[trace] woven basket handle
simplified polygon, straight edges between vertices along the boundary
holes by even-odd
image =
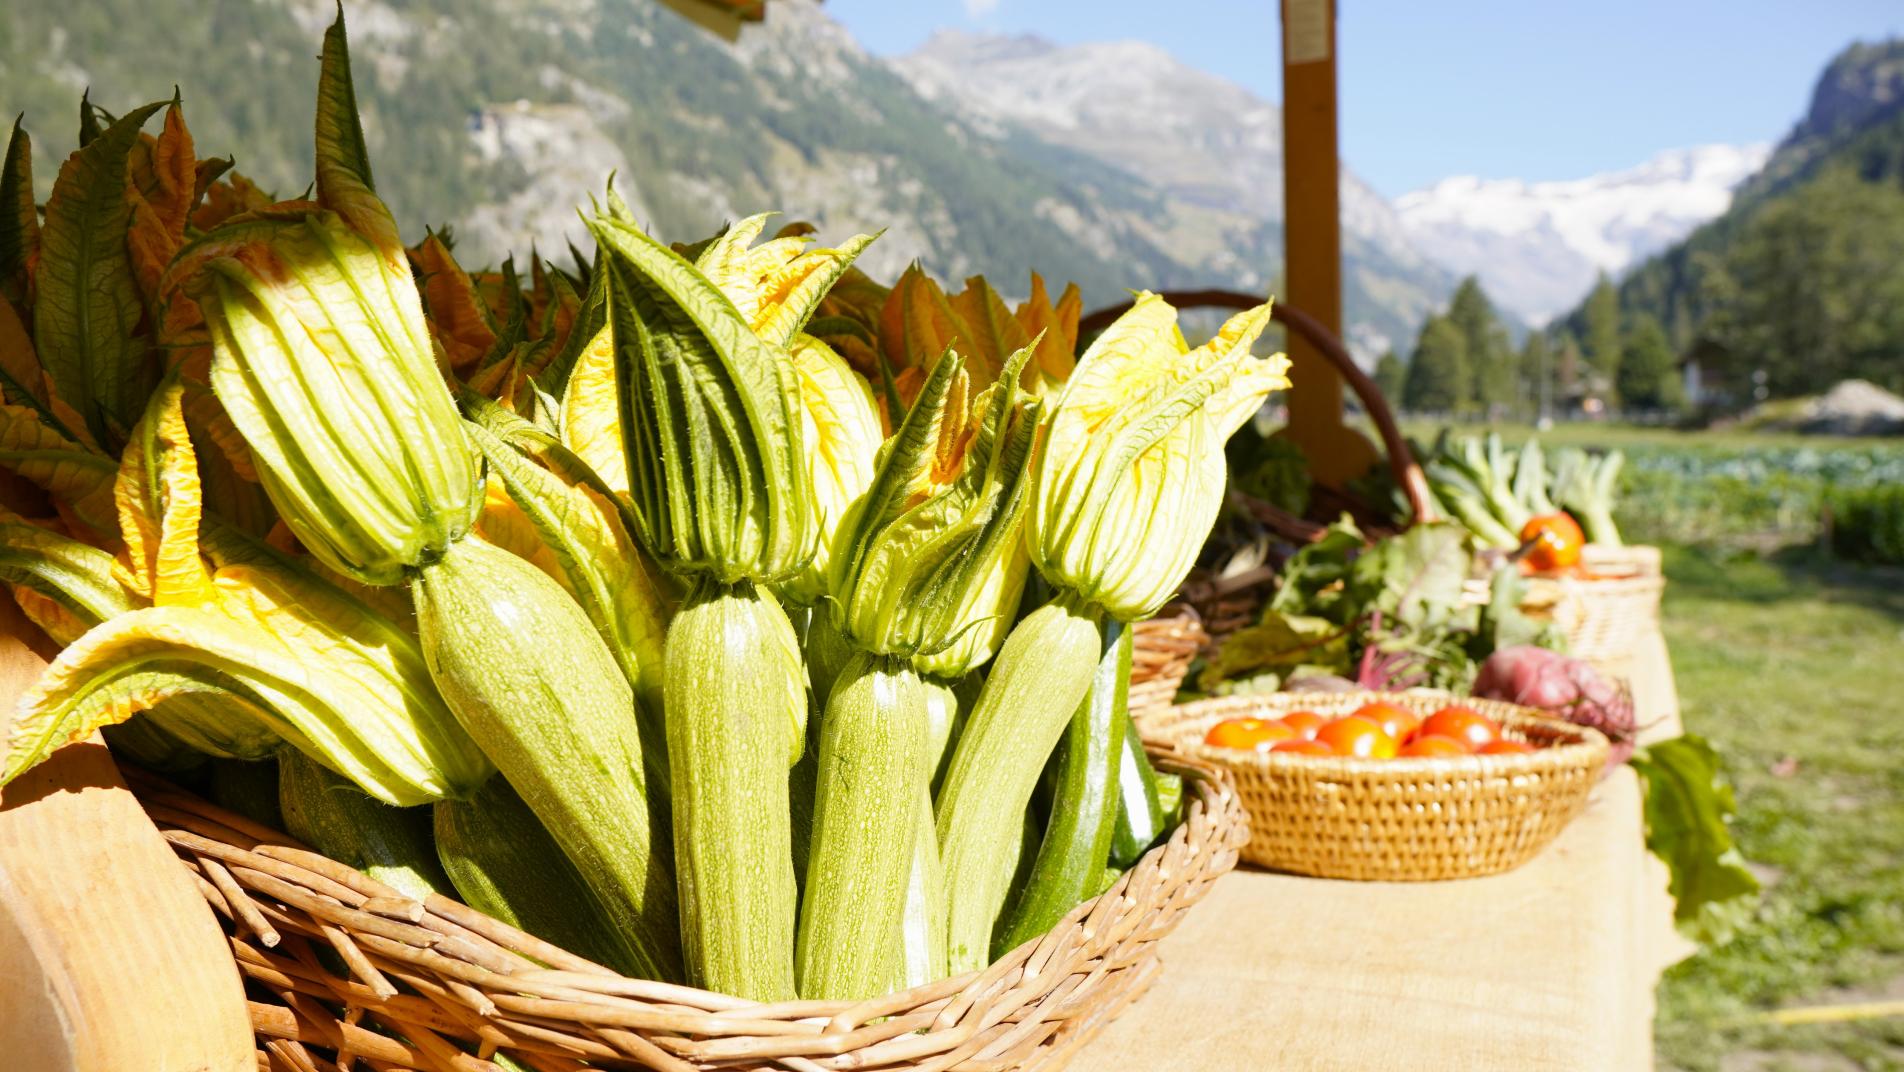
[[[1361,370],[1340,340],[1311,315],[1279,301],[1272,308],[1272,318],[1308,342],[1332,364],[1352,390],[1376,426],[1386,450],[1390,468],[1416,523],[1437,520],[1425,476],[1396,423],[1394,413],[1372,379]],[[1260,296],[1235,291],[1212,289],[1188,291],[1164,291],[1159,296],[1177,308],[1210,307],[1247,310],[1263,303]],[[1080,335],[1103,329],[1132,306],[1130,302],[1095,311],[1079,320]]]

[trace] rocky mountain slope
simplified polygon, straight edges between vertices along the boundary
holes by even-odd
[[[1644,313],[1660,319],[1679,348],[1690,346],[1699,336],[1714,308],[1714,294],[1737,292],[1740,282],[1727,264],[1730,255],[1753,236],[1754,222],[1782,208],[1792,207],[1807,188],[1826,175],[1879,187],[1904,188],[1904,38],[1850,45],[1820,73],[1806,111],[1757,172],[1738,186],[1726,211],[1632,269],[1619,283],[1621,307],[1628,316]],[[1576,307],[1567,320],[1578,331],[1584,326],[1584,309]]]
[[[350,0],[345,6],[378,186],[410,234],[447,223],[473,265],[536,247],[551,254],[584,237],[575,212],[614,170],[622,193],[666,238],[698,238],[737,216],[772,208],[816,222],[828,237],[887,227],[863,263],[889,277],[914,258],[951,280],[980,271],[1019,291],[1030,268],[1081,284],[1091,305],[1119,300],[1127,288],[1223,285],[1268,291],[1280,253],[1279,119],[1274,109],[1141,45],[1107,45],[1029,65],[1056,79],[1081,78],[1073,132],[943,92],[923,93],[914,68],[869,55],[812,0],[785,0],[734,46],[712,39],[651,0]],[[333,0],[89,0],[85,5],[0,4],[0,109],[25,113],[36,144],[41,195],[72,143],[79,92],[115,112],[180,91],[202,153],[235,153],[239,168],[284,195],[308,183],[314,58]],[[1350,179],[1349,315],[1365,352],[1411,335],[1419,315],[1448,291],[1447,275],[1410,251],[1389,206]],[[1119,128],[1095,102],[1106,92],[1134,101],[1143,89],[1143,111],[1160,121]]]
[[[1395,204],[1407,236],[1420,248],[1455,272],[1476,274],[1501,307],[1539,325],[1575,304],[1591,287],[1600,271],[1616,276],[1726,210],[1735,187],[1765,164],[1770,146],[1708,145],[1665,152],[1633,168],[1567,181],[1542,182],[1457,176],[1399,198]]]
[[[1063,46],[1042,38],[941,31],[915,52],[895,59],[894,65],[924,96],[947,105],[996,137],[1024,131],[1042,141],[1080,153],[1161,189],[1167,195],[1168,217],[1159,221],[1175,247],[1198,256],[1207,282],[1261,287],[1262,259],[1230,237],[1238,230],[1268,226],[1280,230],[1282,207],[1282,124],[1280,108],[1225,80],[1185,65],[1160,48],[1136,40]],[[1345,234],[1345,299],[1358,350],[1377,353],[1386,344],[1406,345],[1420,319],[1450,293],[1454,277],[1412,245],[1393,206],[1345,167],[1341,189]]]

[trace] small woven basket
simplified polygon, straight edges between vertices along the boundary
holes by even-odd
[[[1235,788],[1218,768],[1176,754],[1158,754],[1159,768],[1185,776],[1185,818],[1166,843],[1151,850],[1103,895],[1074,909],[1053,930],[979,971],[861,1003],[805,1001],[763,1005],[678,985],[626,978],[438,895],[421,903],[291,840],[135,769],[124,768],[128,782],[224,924],[250,1000],[261,1071],[340,1072],[347,1069],[502,1072],[490,1057],[503,1055],[538,1072],[607,1068],[687,1072],[738,1068],[803,1072],[841,1069],[978,1070],[1055,1069],[1150,984],[1159,969],[1155,944],[1235,861],[1249,834]]]
[[[1156,617],[1132,625],[1133,656],[1129,684],[1128,708],[1134,712],[1172,704],[1191,664],[1210,639],[1198,612],[1186,603],[1166,606]]]
[[[1531,577],[1520,609],[1531,617],[1553,621],[1567,636],[1569,653],[1604,670],[1617,673],[1627,667],[1644,642],[1660,630],[1660,608],[1666,579],[1657,571],[1615,575],[1591,575],[1583,577]]]
[[[1147,742],[1171,747],[1229,770],[1250,816],[1251,836],[1242,858],[1259,866],[1328,878],[1360,880],[1423,881],[1475,877],[1511,870],[1536,855],[1581,811],[1604,766],[1609,744],[1599,732],[1542,716],[1512,704],[1423,692],[1288,693],[1207,700],[1152,714],[1138,724]],[[1311,710],[1330,718],[1346,714],[1373,700],[1386,700],[1424,715],[1456,701],[1501,722],[1506,736],[1541,746],[1530,754],[1381,759],[1242,752],[1203,744],[1208,728],[1229,717],[1276,718],[1296,710]]]

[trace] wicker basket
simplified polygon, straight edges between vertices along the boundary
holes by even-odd
[[[1458,701],[1500,721],[1508,736],[1543,745],[1531,754],[1384,759],[1246,753],[1203,745],[1204,733],[1222,719],[1243,716],[1274,718],[1301,708],[1336,717],[1379,698],[1425,715],[1454,700],[1448,694],[1425,692],[1288,693],[1207,700],[1151,715],[1139,723],[1147,742],[1167,745],[1230,770],[1250,816],[1252,835],[1242,858],[1259,866],[1330,878],[1362,880],[1417,881],[1475,877],[1514,869],[1538,853],[1580,812],[1603,769],[1609,745],[1599,732],[1540,716],[1512,704],[1464,698]]]
[[[764,1006],[683,986],[629,979],[502,924],[446,897],[418,902],[286,838],[130,767],[126,778],[225,926],[233,953],[247,983],[261,1069],[330,1072],[351,1068],[500,1072],[488,1058],[499,1053],[540,1072],[600,1067],[686,1072],[739,1068],[813,1072],[844,1068],[942,1070],[1055,1069],[1150,983],[1159,969],[1155,945],[1218,877],[1233,867],[1249,833],[1234,787],[1218,768],[1185,757],[1159,753],[1158,765],[1186,777],[1186,817],[1166,843],[1152,850],[1102,896],[1076,908],[1048,934],[1017,949],[984,970],[862,1003],[803,1001]]]
[[[1562,577],[1533,576],[1520,608],[1531,617],[1553,621],[1567,636],[1569,653],[1614,674],[1627,667],[1642,644],[1660,630],[1660,607],[1666,579],[1656,572],[1614,576]]]
[[[1174,604],[1164,607],[1157,616],[1132,626],[1133,657],[1129,683],[1128,708],[1134,712],[1172,704],[1191,664],[1209,640],[1198,611],[1186,604]]]

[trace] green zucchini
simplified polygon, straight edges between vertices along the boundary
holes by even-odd
[[[928,739],[926,753],[931,786],[935,789],[941,784],[950,765],[952,749],[963,715],[956,683],[934,675],[922,675]]]
[[[915,813],[917,818],[898,947],[900,951],[894,983],[894,989],[907,989],[932,982],[947,976],[946,957],[944,878],[939,856],[932,803],[929,793],[920,792]]]
[[[789,771],[804,749],[808,683],[791,623],[769,591],[744,581],[729,586],[703,580],[677,611],[666,641],[666,723],[671,769],[675,860],[680,902],[679,930],[690,984],[755,1001],[773,1002],[794,998],[794,954],[799,893],[792,862]]]
[[[432,678],[458,721],[513,786],[575,866],[638,955],[637,976],[672,981],[682,979],[674,893],[666,855],[668,839],[653,832],[633,692],[625,676],[588,617],[554,580],[516,555],[468,536],[419,570],[413,589],[419,635]]]
[[[1118,774],[1118,806],[1108,863],[1117,868],[1129,868],[1168,832],[1167,813],[1161,799],[1158,775],[1150,763],[1137,730],[1127,714]]]
[[[285,823],[280,806],[279,768],[277,760],[250,762],[219,759],[210,762],[210,791],[212,800],[220,806],[273,830],[285,830]]]
[[[371,798],[345,778],[325,768],[294,749],[284,749],[278,760],[279,805],[286,832],[328,857],[355,868],[407,896],[421,900],[433,892],[449,894],[453,888],[437,862],[427,807],[396,808]]]
[[[982,968],[988,961],[992,935],[1009,891],[1015,838],[1043,765],[1089,689],[1101,656],[1097,609],[1080,607],[1063,595],[1020,621],[1005,641],[961,735],[937,805],[937,826],[948,895],[948,970],[955,974]]]
[[[1055,786],[1044,835],[1030,879],[993,937],[992,954],[995,958],[1048,930],[1076,905],[1089,897],[1105,868],[1117,812],[1119,770],[1128,715],[1128,683],[1132,651],[1130,633],[1124,623],[1107,618],[1103,632],[1105,649],[1086,697],[1072,717],[1058,747]]]
[[[860,1000],[881,994],[890,983],[891,964],[900,956],[891,939],[901,932],[914,853],[917,805],[927,786],[928,732],[924,685],[902,657],[858,654],[839,673],[825,707],[818,760],[812,838],[800,914],[795,976],[801,998],[825,1000]]]
[[[625,974],[638,969],[641,961],[578,871],[505,778],[496,775],[467,801],[446,800],[433,805],[433,823],[438,859],[464,904],[578,955]]]

